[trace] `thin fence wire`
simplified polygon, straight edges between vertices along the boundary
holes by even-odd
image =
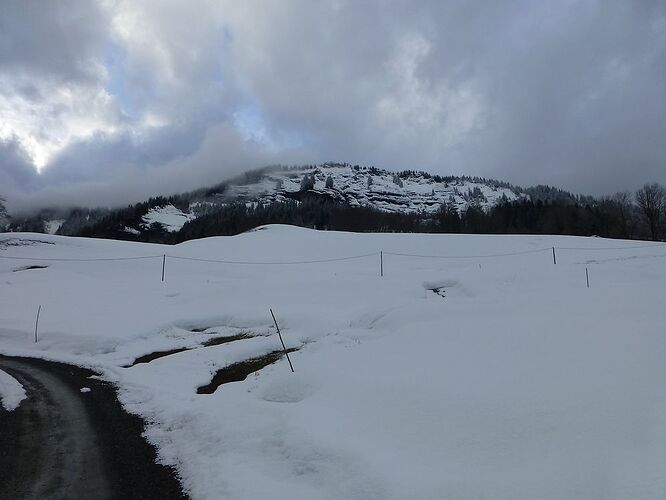
[[[381,252],[372,252],[374,253],[334,258],[314,260],[294,261],[236,261],[226,260],[204,259],[167,255],[167,258],[173,259],[202,262],[244,265],[286,265],[309,264],[324,263],[359,259],[374,256],[378,256]]]
[[[238,265],[294,265],[327,263],[360,259],[379,255],[383,252],[377,251],[364,254],[332,258],[291,261],[245,261],[188,257],[165,254],[144,256],[124,257],[92,258],[53,258],[8,256],[0,254],[0,259],[29,261],[64,262],[104,262],[140,260],[164,258],[199,262]],[[554,249],[560,251],[596,251],[613,250],[618,251],[666,247],[666,242],[647,245],[619,247],[547,247],[523,251],[491,254],[471,255],[430,255],[383,251],[384,255],[415,258],[438,259],[478,259],[506,257],[549,252]]]
[[[474,255],[432,255],[412,254],[392,252],[384,252],[384,255],[421,258],[442,259],[472,259],[487,258],[502,257],[538,253],[546,251],[551,251],[552,247],[544,248],[525,251],[496,254]]]
[[[159,258],[163,258],[163,254],[159,255],[144,256],[130,257],[99,258],[90,258],[86,259],[82,258],[53,258],[31,257],[21,257],[0,255],[0,258],[12,260],[44,261],[55,262],[88,262],[111,261],[122,261],[137,260]]]
[[[661,254],[657,255],[651,254],[653,255],[635,255],[619,257],[598,259],[600,258],[591,258],[586,260],[578,261],[574,262],[574,264],[590,264],[597,263],[599,264],[611,262],[617,262],[634,260],[647,259],[654,259],[665,258],[666,254]]]
[[[665,247],[666,243],[659,243],[655,244],[637,246],[617,247],[555,247],[556,250],[574,250],[578,251],[583,250],[622,250],[641,249],[646,248]]]

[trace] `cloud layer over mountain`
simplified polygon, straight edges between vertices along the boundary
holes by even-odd
[[[291,0],[270,2],[259,1],[81,0],[7,0],[0,5],[0,193],[18,207],[49,203],[113,204],[130,202],[151,194],[179,191],[218,181],[241,170],[270,164],[338,160],[397,169],[425,169],[434,173],[484,175],[522,184],[548,183],[579,192],[598,193],[634,188],[646,181],[666,182],[666,3],[656,0],[466,2],[462,0],[373,2]]]

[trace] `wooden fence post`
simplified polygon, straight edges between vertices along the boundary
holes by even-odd
[[[380,251],[380,276],[383,277],[383,251]]]
[[[38,339],[38,326],[39,318],[41,310],[41,305],[39,305],[36,320],[35,329],[34,342],[37,343]]]
[[[287,350],[281,335],[281,333],[274,314],[273,313],[272,309],[269,309],[275,324],[281,343],[285,354],[289,363],[292,373],[294,372],[294,369]]]

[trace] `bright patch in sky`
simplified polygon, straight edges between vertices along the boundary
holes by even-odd
[[[0,134],[0,139],[8,140],[17,139],[38,170],[44,168],[52,158],[74,141],[88,138],[96,134],[114,134],[122,127],[122,120],[114,99],[100,86],[72,83],[59,83],[29,79],[10,79],[0,74]],[[40,99],[33,99],[36,94]]]

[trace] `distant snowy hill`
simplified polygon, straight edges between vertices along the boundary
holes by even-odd
[[[352,166],[348,164],[328,163],[322,165],[291,168],[269,168],[247,173],[214,187],[169,198],[158,198],[149,200],[146,211],[135,224],[126,224],[123,231],[135,235],[157,226],[170,233],[178,232],[185,223],[222,207],[237,204],[253,206],[292,201],[299,203],[307,199],[326,200],[351,207],[367,207],[389,213],[416,213],[432,215],[445,205],[460,212],[471,206],[486,210],[503,198],[513,200],[529,196],[526,192],[502,182],[476,178],[446,177],[415,171],[391,172],[373,167]]]
[[[9,230],[38,232],[67,235],[78,235],[95,224],[111,223],[122,233],[133,236],[160,233],[176,233],[188,222],[226,207],[240,204],[249,207],[284,202],[300,203],[306,200],[319,200],[350,207],[365,207],[387,213],[433,215],[444,206],[462,212],[472,205],[485,211],[502,199],[514,200],[530,196],[526,191],[503,182],[479,178],[432,175],[426,172],[410,170],[393,172],[373,167],[336,163],[296,167],[272,167],[250,172],[212,187],[168,197],[160,196],[124,209],[109,211],[105,209],[73,209],[67,213],[61,209],[46,209],[27,217],[14,217]]]
[[[444,204],[454,205],[458,210],[465,210],[471,203],[485,209],[493,205],[504,195],[510,200],[524,196],[519,190],[504,183],[479,179],[433,176],[425,172],[407,171],[396,173],[380,169],[339,164],[325,164],[320,166],[268,171],[257,181],[230,185],[221,195],[225,201],[267,202],[299,199],[299,195],[304,189],[355,206],[366,206],[389,212],[419,212],[434,213]],[[306,177],[313,179],[310,185],[303,185]]]

